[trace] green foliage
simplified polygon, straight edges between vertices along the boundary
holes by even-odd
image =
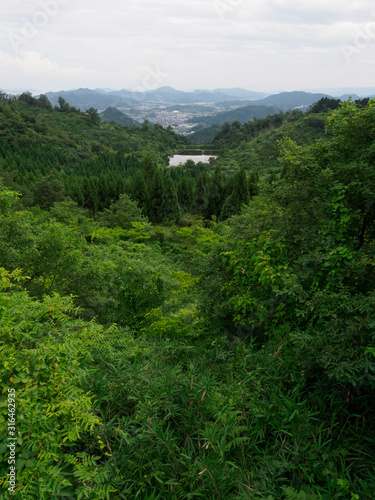
[[[83,444],[84,436],[90,436],[95,442],[95,434],[101,424],[100,419],[93,412],[92,397],[79,386],[84,369],[90,369],[91,348],[101,343],[106,334],[101,327],[93,323],[88,324],[70,318],[75,311],[72,300],[55,295],[40,302],[31,299],[27,293],[18,290],[12,281],[20,278],[18,273],[9,274],[1,270],[2,275],[0,300],[1,308],[0,320],[1,324],[0,351],[1,380],[0,425],[4,428],[0,446],[3,454],[6,448],[6,421],[8,389],[16,389],[16,448],[17,492],[15,498],[21,497],[47,499],[53,496],[68,495],[75,491],[77,498],[106,498],[104,491],[117,491],[108,483],[102,487],[92,473],[78,474],[78,464],[83,454],[77,453],[75,446]],[[0,478],[4,480],[8,471],[6,455],[0,455]],[[109,469],[99,463],[97,469],[103,476]],[[3,481],[3,498],[14,498],[5,490]],[[74,467],[71,460],[67,460],[67,454],[75,459]],[[103,457],[99,456],[95,459],[103,461]]]
[[[30,279],[26,285],[30,291],[40,297],[45,293],[50,293],[55,290],[57,286],[68,282],[74,273],[75,266],[83,259],[83,250],[85,246],[85,241],[74,229],[56,221],[46,221],[39,217],[31,214],[16,211],[5,216],[0,215],[0,239],[2,247],[0,258],[0,265],[12,270],[20,267],[26,271]]]
[[[127,194],[122,194],[117,202],[113,203],[110,208],[105,210],[101,216],[102,223],[108,227],[120,227],[126,229],[132,228],[132,222],[147,222],[147,218],[142,215],[141,211],[136,202],[134,202]]]
[[[163,170],[165,146],[177,141],[173,134],[146,123],[136,132],[99,123],[60,100],[61,109],[53,110],[27,94],[14,102],[0,96],[0,112],[7,127],[0,126],[0,167],[6,166],[10,189],[0,185],[0,430],[0,485],[2,498],[155,499],[354,500],[372,498],[374,485],[375,293],[374,145],[375,101],[343,104],[329,116],[326,139],[317,141],[325,114],[287,113],[243,126],[237,123],[223,127],[220,141],[235,148],[228,153],[226,167],[188,164],[177,169]],[[7,488],[7,389],[16,388],[17,492],[13,495]],[[33,190],[59,178],[75,201],[40,196],[39,207],[26,208]],[[272,156],[283,150],[280,166],[282,173],[268,181],[257,176],[257,150]],[[56,158],[45,153],[42,169],[33,169],[31,157],[43,147],[46,130]],[[26,178],[25,202],[17,199],[17,168]],[[178,225],[175,184],[179,186],[179,201],[186,211]],[[287,130],[306,140],[303,145],[288,138],[275,143]],[[50,167],[68,159],[65,174],[52,174]],[[51,120],[67,126],[60,137],[53,136]],[[144,212],[149,211],[157,225],[147,222]],[[216,222],[227,204],[225,221]]]
[[[278,108],[273,106],[251,105],[240,107],[233,110],[216,113],[214,116],[209,116],[195,117],[190,119],[191,123],[205,124],[211,126],[216,125],[220,125],[231,122],[233,128],[240,128],[241,124],[257,119],[261,119],[278,111]]]
[[[298,143],[309,145],[320,139],[325,137],[324,127],[327,121],[327,116],[330,111],[312,114],[303,112],[299,109],[289,112],[281,112],[277,114],[245,123],[239,128],[228,123],[223,125],[221,131],[215,135],[210,144],[220,150],[220,154],[217,163],[224,171],[233,171],[239,166],[251,171],[256,171],[262,173],[279,172],[281,168],[278,158],[281,154],[281,149],[277,142],[284,137],[289,137]]]
[[[0,177],[0,215],[2,218],[6,217],[9,213],[14,204],[14,202],[18,197],[18,193],[15,192],[10,190],[3,186],[2,180]]]
[[[88,120],[90,124],[95,125],[99,125],[101,120],[99,115],[98,114],[97,110],[91,107],[90,109],[86,111],[86,113],[88,116]]]
[[[162,223],[163,217],[161,205],[161,200],[163,200],[164,189],[162,176],[160,171],[156,170],[154,175],[153,175],[149,193],[147,212],[148,217],[151,222],[158,224]]]
[[[138,171],[133,178],[132,195],[135,201],[137,201],[142,210],[144,214],[147,213],[147,209],[149,205],[149,196],[144,176],[142,171]]]
[[[295,297],[302,293],[296,277],[285,262],[285,246],[268,232],[261,235],[250,243],[239,242],[240,249],[234,252],[227,252],[223,256],[233,274],[233,280],[225,286],[225,293],[230,296],[233,303],[235,312],[234,320],[236,324],[244,323],[252,328],[256,328],[271,333],[273,325],[284,321],[290,307],[293,312],[298,302]]]
[[[329,110],[333,110],[338,109],[341,103],[340,99],[335,99],[327,97],[324,97],[309,107],[309,112],[312,113],[319,113],[326,112]]]
[[[250,200],[250,196],[249,185],[247,175],[245,170],[241,169],[235,176],[233,183],[232,191],[230,195],[226,200],[221,209],[220,214],[220,220],[225,220],[234,215],[238,214],[241,210],[244,205],[248,204]]]
[[[54,202],[50,209],[51,214],[58,222],[62,222],[66,224],[75,226],[83,224],[87,222],[87,212],[79,207],[77,203],[71,200],[68,200],[60,202]]]
[[[189,210],[193,202],[194,186],[192,178],[187,176],[184,176],[178,187],[178,200],[181,207],[185,210]]]
[[[202,258],[205,258],[211,251],[213,246],[221,240],[221,235],[204,226],[203,221],[199,218],[192,220],[191,225],[178,229],[173,235],[175,242],[178,246],[179,251],[182,255],[184,260],[194,266],[200,268],[202,262]]]
[[[206,174],[203,173],[198,176],[196,183],[194,197],[192,205],[192,209],[193,213],[195,213],[203,215],[206,209],[208,201],[208,197],[209,179]]]
[[[155,174],[157,173],[157,167],[151,157],[146,157],[143,163],[143,174],[146,184],[149,195],[151,192],[152,186]]]
[[[213,215],[218,220],[224,201],[225,195],[225,181],[222,175],[221,167],[216,167],[213,177],[208,195],[208,201],[205,213],[205,218],[211,219]]]
[[[150,126],[145,130],[135,127],[126,127],[108,123],[101,123],[97,111],[91,108],[86,112],[82,112],[68,105],[62,96],[59,100],[59,106],[52,110],[45,98],[36,99],[29,95],[25,95],[20,99],[7,99],[0,101],[0,173],[13,178],[15,189],[25,195],[32,192],[30,196],[24,196],[25,204],[37,204],[45,209],[50,208],[54,201],[62,201],[65,193],[82,207],[88,208],[94,216],[98,210],[106,208],[124,192],[126,182],[143,163],[143,158],[148,158],[155,162],[165,158],[171,149],[187,143],[186,139],[158,125]]]
[[[164,223],[175,224],[179,224],[181,216],[181,212],[176,189],[175,185],[173,181],[169,175],[167,175],[164,181],[164,187],[161,208],[160,207],[161,216],[160,214],[161,219]]]

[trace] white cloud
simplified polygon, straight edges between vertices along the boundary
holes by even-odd
[[[355,64],[356,71],[348,71],[348,62],[343,55],[340,47],[358,44],[358,36],[375,18],[373,2],[365,0],[316,0],[312,3],[300,0],[109,0],[105,2],[97,0],[7,0],[0,14],[0,64],[3,87],[38,86],[50,85],[53,90],[75,86],[105,86],[133,88],[141,79],[139,67],[160,68],[165,73],[163,84],[184,88],[256,85],[258,90],[273,83],[291,88],[296,87],[361,85],[361,81],[370,80],[372,67],[363,61],[371,59],[372,39],[361,50],[354,53],[351,64]],[[51,12],[44,24],[40,12]],[[39,26],[34,27],[39,14]],[[48,3],[50,10],[43,9]]]

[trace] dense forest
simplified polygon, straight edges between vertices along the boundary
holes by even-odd
[[[167,168],[169,152],[184,148],[190,141],[159,125],[124,126],[102,122],[95,108],[82,112],[63,101],[53,107],[44,95],[36,99],[26,92],[14,99],[0,92],[0,477],[1,499],[158,499],[371,500],[375,492],[375,100],[343,103],[324,98],[305,113],[296,110],[245,123],[229,123],[216,130],[211,142],[221,153],[209,164],[188,162],[182,167]],[[9,437],[15,439],[15,487],[9,487]],[[9,431],[9,395],[15,391],[15,431]]]

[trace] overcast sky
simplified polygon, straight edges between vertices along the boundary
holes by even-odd
[[[25,88],[45,91],[87,87],[91,88],[104,87],[149,90],[166,85],[185,90],[201,88],[238,87],[262,91],[297,90],[330,87],[375,87],[375,3],[367,0],[232,0],[2,0],[0,15],[0,89]]]

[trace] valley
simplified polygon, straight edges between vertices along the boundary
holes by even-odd
[[[170,87],[162,87],[153,91],[137,92],[126,90],[119,91],[96,89],[80,89],[72,91],[50,92],[45,93],[52,105],[58,105],[58,99],[62,97],[70,105],[82,110],[93,108],[97,109],[100,114],[108,114],[107,121],[111,119],[120,124],[129,124],[133,119],[135,125],[147,122],[165,127],[170,127],[179,134],[188,136],[214,126],[220,126],[227,122],[231,123],[237,121],[244,123],[256,119],[262,119],[269,115],[273,115],[281,111],[290,111],[297,109],[305,111],[313,104],[323,98],[332,98],[332,96],[323,93],[299,91],[285,92],[270,95],[263,93],[250,91],[238,88],[188,92],[176,90]],[[342,100],[348,100],[351,94],[345,94]],[[353,93],[354,99],[359,97]]]
[[[304,109],[276,110],[262,118],[219,122],[221,114],[266,107],[247,104],[230,110],[225,102],[142,104],[140,112],[133,107],[94,109],[80,110],[61,95],[53,105],[45,95],[35,97],[27,91],[15,97],[0,92],[0,376],[3,389],[0,401],[0,489],[5,500],[65,498],[86,498],[94,500],[145,499],[321,500],[372,499],[374,482],[375,344],[374,334],[375,270],[374,162],[375,98],[345,102],[325,96]],[[187,136],[176,133],[172,125],[148,122],[144,117],[164,112],[172,121],[177,110],[203,128]],[[6,396],[16,394],[18,437],[9,456],[6,420],[9,416]],[[9,472],[8,459],[17,456],[10,492],[3,492]],[[180,166],[170,160],[183,155],[188,158]],[[216,124],[203,123],[216,116]]]
[[[7,0],[0,11],[0,500],[375,500],[375,94],[373,55],[375,32],[373,2],[270,0],[136,0]]]

